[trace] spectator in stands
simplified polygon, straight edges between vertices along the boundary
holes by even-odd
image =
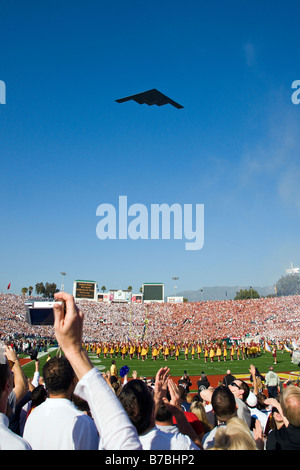
[[[190,388],[192,385],[192,383],[188,374],[187,375],[187,371],[185,370],[183,375],[178,381],[178,385],[180,385],[185,388],[186,392],[189,393]]]
[[[193,428],[199,438],[202,439],[202,438],[204,434],[204,428],[202,424],[196,415],[190,411],[191,401],[192,400],[190,395],[182,385],[175,386],[176,388],[176,393],[178,390],[178,394],[179,398],[178,403],[183,410],[186,418]],[[173,420],[173,424],[177,424],[176,418],[174,415]]]
[[[195,445],[189,436],[180,432],[178,426],[173,423],[173,414],[167,404],[163,402],[161,402],[158,409],[155,420],[156,427],[160,430],[167,434],[170,440],[172,448],[178,450],[199,450],[199,447]],[[178,411],[177,418],[180,411],[179,409],[180,405],[180,399],[178,394],[177,399],[177,403]],[[167,399],[172,403],[172,399],[170,393],[167,393]]]
[[[221,426],[226,426],[227,421],[231,418],[237,416],[236,400],[233,394],[228,387],[219,386],[212,392],[211,401],[212,407],[214,412],[217,419],[217,424],[209,433],[205,434],[202,441],[203,447],[205,449],[209,448],[214,446],[214,440],[217,429]],[[207,394],[208,390],[204,390],[201,394]]]
[[[260,422],[261,427],[264,433],[267,433],[268,425],[267,426],[268,420],[268,414],[264,413],[258,409],[257,404],[257,397],[251,390],[246,401],[246,403],[250,411],[251,415],[251,424],[250,428],[252,431],[255,427],[255,420],[259,420]]]
[[[41,404],[47,399],[48,395],[48,393],[44,385],[38,385],[31,393],[31,405],[28,415],[33,411],[33,409]]]
[[[128,342],[128,336],[138,339],[132,343],[135,348],[143,334],[146,315],[148,320],[147,329],[147,341],[150,345],[166,343],[171,341],[182,346],[182,338],[186,338],[186,343],[197,343],[199,338],[199,330],[198,326],[201,321],[203,345],[216,340],[216,331],[219,337],[227,337],[233,334],[241,337],[241,343],[237,345],[237,353],[245,347],[244,339],[246,334],[250,336],[257,336],[258,330],[260,338],[265,337],[272,345],[279,340],[290,344],[299,339],[299,318],[300,296],[282,297],[246,300],[242,301],[215,301],[186,303],[179,305],[165,303],[153,305],[146,311],[144,304],[119,304],[91,301],[78,301],[78,306],[86,315],[83,333],[83,342],[97,342],[110,343],[109,338],[114,338],[114,343]],[[33,348],[40,349],[54,339],[54,330],[52,326],[32,326],[25,322],[24,297],[10,294],[0,294],[0,311],[2,330],[0,334],[2,339],[14,342],[16,349],[28,352]],[[20,330],[25,337],[17,340],[15,336],[20,334]],[[231,318],[228,318],[228,306],[230,306]],[[182,322],[183,315],[188,321]],[[44,338],[41,342],[38,338]],[[206,321],[202,322],[204,316]],[[101,325],[99,329],[99,318]]]
[[[135,427],[138,435],[144,435],[154,427],[154,401],[153,394],[149,386],[143,381],[139,379],[133,379],[124,385],[119,396],[120,401],[128,415],[131,422]]]
[[[116,361],[114,360],[113,359],[111,364],[110,371],[110,378],[111,384],[112,384],[118,381],[118,370],[116,365]]]
[[[98,448],[99,438],[97,430],[93,420],[84,413],[80,411],[72,404],[71,400],[77,381],[73,370],[68,360],[64,357],[54,357],[45,363],[43,370],[43,376],[49,397],[31,412],[25,424],[24,433],[24,437],[30,444],[33,450],[95,450]]]
[[[285,426],[284,420],[282,416],[277,407],[272,407],[272,409],[269,418],[269,422],[270,430],[276,430],[281,428],[284,426]]]
[[[292,384],[282,391],[281,401],[282,411],[286,421],[287,426],[282,426],[280,429],[271,431],[267,436],[266,449],[269,450],[300,450],[300,389]]]
[[[6,346],[6,356],[10,365],[11,369],[13,373],[13,389],[9,396],[8,402],[9,412],[9,426],[12,431],[19,433],[19,414],[17,411],[17,406],[25,396],[28,391],[28,381],[23,371],[19,361],[15,350],[10,346]]]
[[[9,429],[9,420],[6,414],[10,395],[13,389],[13,379],[14,381],[13,373],[10,368],[7,360],[4,356],[0,358],[0,450],[30,450],[31,448],[29,444],[21,437],[16,434]]]
[[[256,444],[256,442],[248,427],[243,420],[236,417],[233,417],[228,421],[226,426],[219,427],[216,432],[213,449],[222,450],[254,450],[263,449],[263,441],[261,437]]]
[[[45,400],[47,393],[43,385],[43,379],[40,375],[39,368],[39,359],[35,356],[35,369],[34,376],[28,379],[28,391],[21,401],[17,404],[16,409],[14,420],[10,427],[15,432],[23,437],[24,428],[27,417],[31,409],[32,405],[32,394],[35,389],[39,387],[35,394],[35,400],[38,394],[44,395]]]
[[[231,384],[235,379],[236,381],[236,377],[232,375],[230,370],[228,369],[225,376],[224,377],[222,381],[223,385],[227,386],[231,385]]]
[[[180,432],[189,436],[197,446],[201,446],[201,441],[189,423],[180,405],[180,398],[176,384],[168,378],[169,369],[165,368],[160,368],[156,375],[154,393],[152,388],[147,385],[144,381],[136,379],[129,382],[123,386],[122,391],[119,398],[128,414],[131,421],[136,428],[144,450],[178,450],[182,449],[182,439],[178,440],[174,434],[173,430],[167,433],[160,430],[155,424],[155,417],[163,402],[177,420],[177,425]],[[170,392],[171,402],[166,398],[168,388]]]
[[[198,381],[197,380],[198,396],[200,396],[201,391],[206,389],[210,387],[210,383],[208,379],[207,378],[206,374],[203,372],[202,372],[200,377]]]
[[[266,405],[270,405],[271,407],[270,413],[268,417],[268,420],[266,428],[266,436],[271,430],[275,430],[280,429],[285,426],[286,427],[290,424],[284,415],[280,404],[281,394],[281,392],[278,396],[279,402],[278,400],[273,398],[269,398],[265,400]]]
[[[280,382],[279,376],[275,373],[272,366],[271,365],[268,372],[265,377],[265,384],[267,388],[268,392],[268,397],[271,398],[277,398],[279,392]]]
[[[74,392],[78,396],[87,401],[100,436],[100,441],[99,448],[106,450],[138,450],[142,449],[141,445],[134,427],[130,422],[127,415],[118,398],[97,369],[92,364],[86,353],[82,347],[82,341],[83,323],[84,315],[75,304],[73,296],[63,292],[55,294],[56,300],[62,300],[65,302],[66,310],[59,304],[55,304],[54,309],[55,323],[54,321],[55,334],[58,342],[65,355],[69,361],[79,381]]]
[[[235,379],[229,386],[229,388],[234,395],[236,400],[237,410],[237,416],[241,419],[246,422],[249,427],[251,426],[251,415],[250,410],[246,403],[248,396],[250,392],[250,389],[248,385],[245,381],[239,379]]]
[[[263,383],[265,380],[264,376],[260,373],[257,367],[250,365],[250,381],[253,382],[253,387],[253,389],[255,385],[255,388],[253,391],[255,394],[259,393],[263,391]],[[254,367],[254,371],[253,372],[253,367]],[[257,383],[255,384],[254,383],[255,381]]]
[[[264,393],[260,392],[258,392],[257,395],[257,408],[263,412],[267,414],[269,414],[268,406],[266,403],[267,397]]]
[[[180,384],[178,387],[178,389],[181,401],[181,408],[185,411],[190,411],[190,408],[191,404],[189,398],[188,400],[188,395],[187,390],[185,387]]]
[[[204,407],[203,403],[198,400],[194,400],[191,404],[190,411],[191,412],[197,416],[202,425],[204,429],[204,434],[205,434],[211,431],[213,427],[211,423],[209,423],[207,414]]]

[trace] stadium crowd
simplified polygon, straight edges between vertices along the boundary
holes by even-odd
[[[102,303],[80,302],[79,306],[86,314],[88,321],[84,332],[86,341],[104,340],[112,334],[117,341],[122,341],[129,337],[142,337],[146,326],[148,340],[152,343],[160,341],[162,337],[167,341],[171,339],[176,342],[184,340],[188,341],[203,340],[212,340],[232,336],[243,337],[247,334],[251,336],[261,335],[271,340],[280,340],[295,339],[296,329],[300,322],[300,296],[257,299],[238,301],[215,301],[175,304],[167,303],[157,304],[112,304],[108,306]],[[99,331],[98,336],[94,336],[100,321],[102,322],[102,327]]]
[[[0,350],[0,449],[22,450],[73,449],[127,450],[134,451],[149,450],[153,451],[170,450],[195,451],[210,449],[225,450],[293,450],[300,449],[300,388],[294,384],[281,384],[272,368],[264,378],[268,387],[268,397],[261,392],[259,382],[260,376],[254,364],[249,369],[252,380],[251,386],[241,379],[237,379],[228,372],[222,383],[215,388],[210,387],[206,377],[201,377],[198,394],[191,398],[188,390],[189,379],[186,373],[177,384],[170,377],[168,367],[160,368],[151,384],[135,377],[128,378],[126,370],[121,380],[114,380],[107,374],[102,374],[93,366],[83,346],[84,316],[71,295],[58,292],[57,297],[66,301],[66,311],[57,303],[54,310],[55,316],[54,335],[63,353],[47,361],[40,372],[39,361],[35,356],[36,371],[34,377],[28,381],[21,368],[16,351],[11,345],[2,343]],[[273,320],[277,321],[273,302],[264,314],[265,321],[275,314]],[[297,298],[289,299],[289,308],[298,309]],[[15,313],[6,312],[5,321],[11,322],[11,315],[21,315],[16,308]],[[191,318],[204,314],[196,309],[202,307],[198,305],[192,311]],[[254,318],[261,323],[261,310],[257,309]],[[166,318],[173,311],[173,307],[166,308]],[[126,310],[121,322],[126,321]],[[88,319],[88,329],[92,326]],[[8,335],[5,331],[1,339]],[[9,299],[5,305],[11,305]]]
[[[300,296],[291,296],[235,301],[212,301],[177,304],[165,303],[138,304],[116,303],[109,304],[95,301],[80,301],[76,303],[85,315],[85,321],[83,335],[83,342],[111,342],[119,343],[131,341],[139,341],[146,338],[148,344],[152,344],[166,342],[183,343],[215,341],[221,338],[234,337],[242,339],[247,335],[259,339],[263,338],[275,342],[280,341],[289,342],[299,340],[300,310]],[[0,334],[7,339],[24,337],[29,338],[44,338],[48,340],[54,340],[54,330],[52,326],[31,326],[25,320],[24,297],[10,294],[0,294]]]

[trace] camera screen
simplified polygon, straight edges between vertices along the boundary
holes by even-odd
[[[30,318],[29,323],[33,325],[53,325],[54,323],[54,317],[53,308],[46,309],[44,308],[29,308],[29,316]]]

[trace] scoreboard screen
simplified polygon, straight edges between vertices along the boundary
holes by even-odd
[[[154,301],[152,302],[158,301],[163,302],[164,300],[164,284],[158,284],[160,283],[154,284],[143,284],[143,298],[144,302],[149,302]]]
[[[133,294],[131,298],[131,302],[136,303],[142,303],[143,297],[143,295],[141,294]]]
[[[95,298],[96,286],[96,282],[90,281],[76,281],[75,284],[75,293],[74,297],[78,299],[85,299],[94,300]]]

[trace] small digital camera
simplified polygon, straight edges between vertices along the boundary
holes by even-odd
[[[54,318],[53,305],[56,304],[64,305],[64,301],[55,301],[51,299],[32,299],[25,301],[25,305],[26,319],[27,323],[31,325],[54,325]]]

